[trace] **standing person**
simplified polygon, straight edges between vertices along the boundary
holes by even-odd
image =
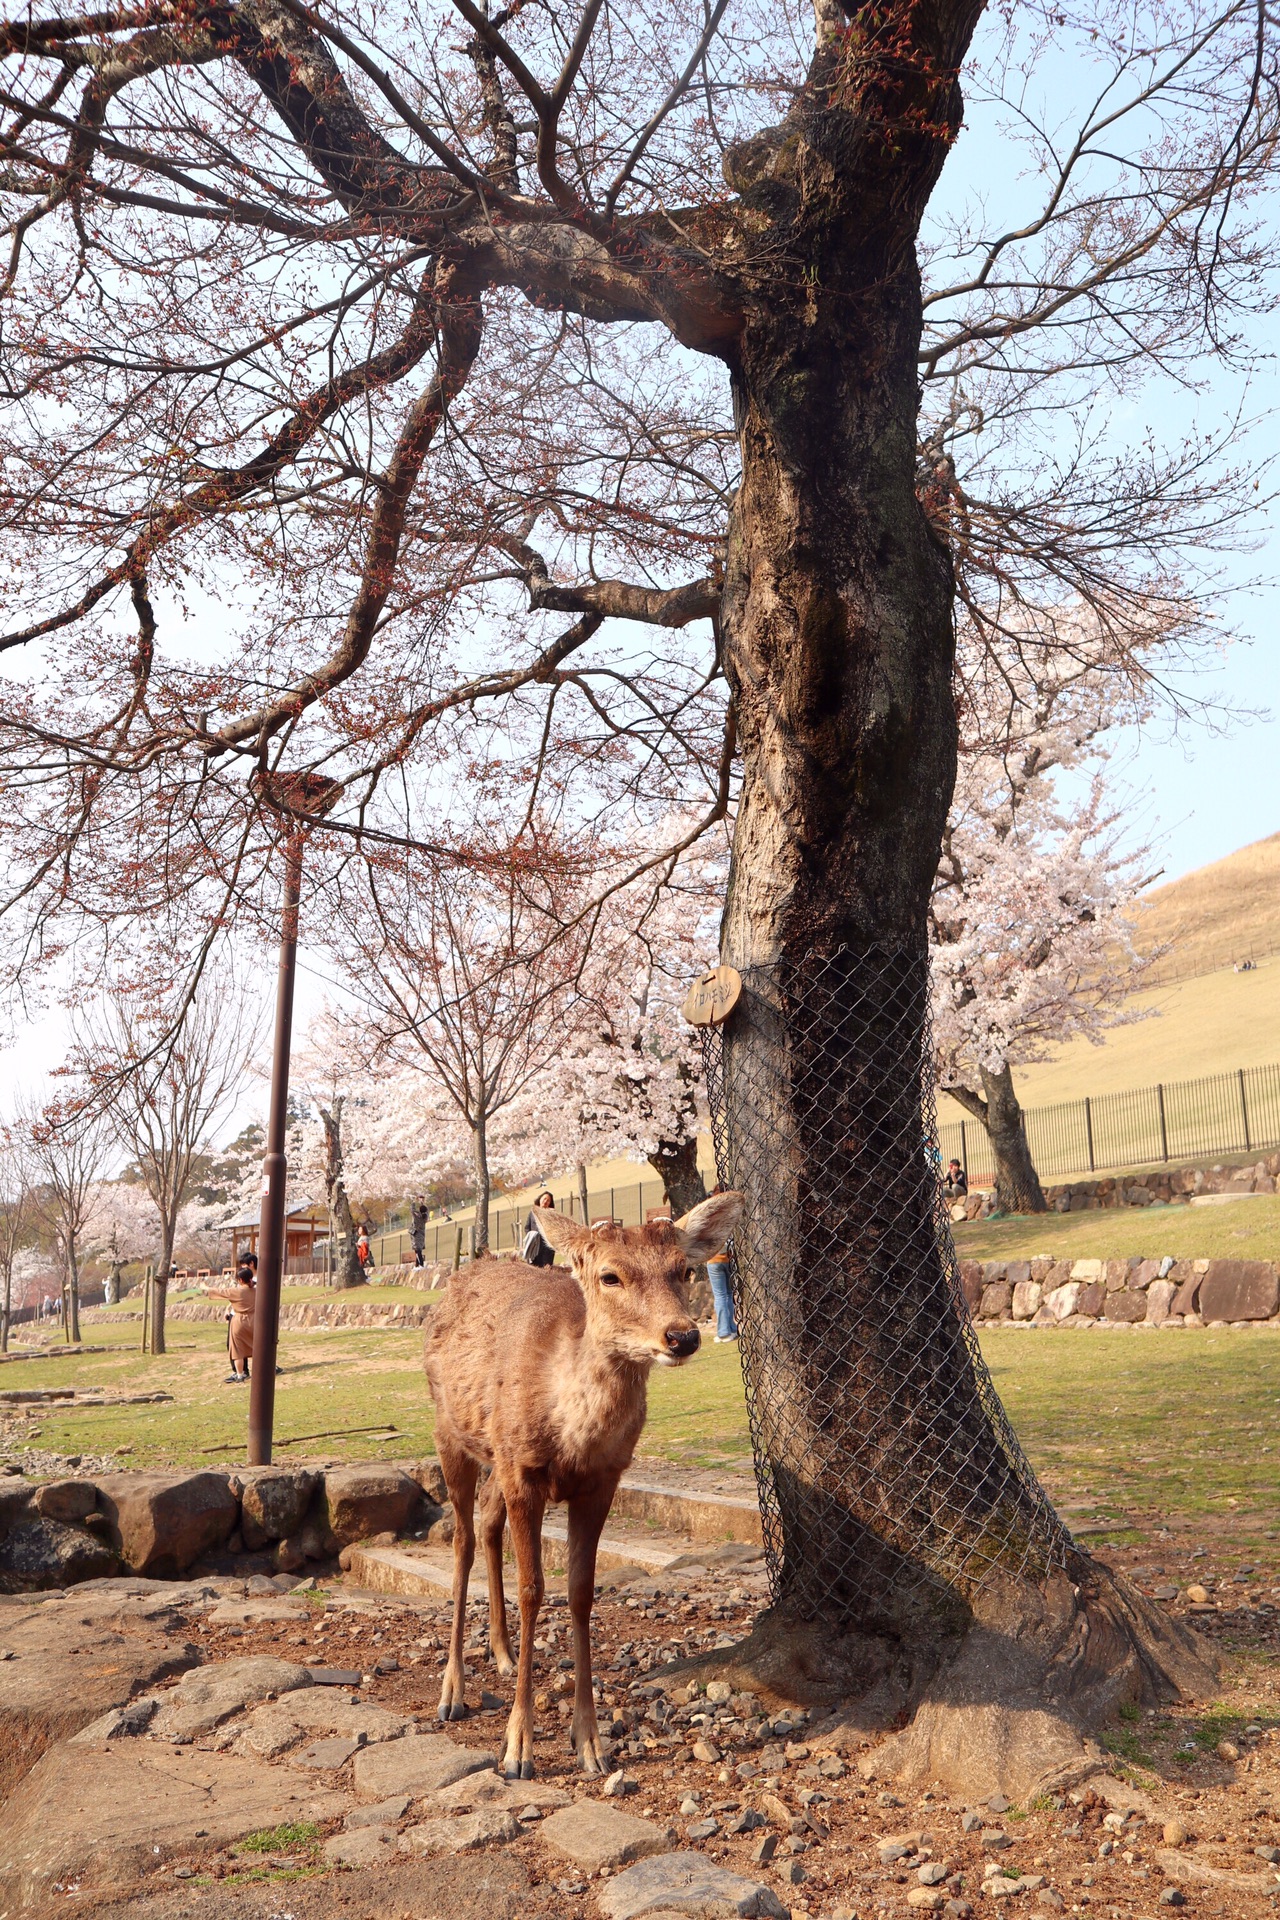
[[[248,1365],[253,1353],[253,1340],[255,1299],[253,1270],[246,1261],[237,1268],[235,1287],[229,1290],[215,1288],[207,1284],[201,1290],[210,1297],[224,1300],[232,1307],[228,1345],[230,1369],[224,1384],[247,1384],[249,1378]]]
[[[424,1267],[425,1233],[428,1214],[428,1208],[424,1198],[420,1194],[411,1203],[411,1239],[415,1267],[420,1268]]]
[[[733,1298],[728,1250],[724,1248],[707,1260],[707,1270],[714,1301],[717,1330],[714,1339],[716,1344],[738,1341],[738,1331]],[[723,1187],[715,1186],[713,1194],[723,1193]]]
[[[361,1226],[356,1249],[358,1262],[362,1270],[366,1275],[373,1269],[375,1264],[371,1249],[369,1225]]]
[[[555,1199],[549,1190],[543,1190],[537,1197],[527,1217],[525,1238],[522,1251],[525,1262],[536,1267],[547,1267],[554,1264],[554,1250],[542,1236],[537,1225],[538,1210],[546,1209],[555,1210]]]

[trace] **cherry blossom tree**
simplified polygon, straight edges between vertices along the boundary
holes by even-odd
[[[85,1237],[89,1250],[108,1265],[107,1300],[119,1299],[124,1266],[153,1259],[161,1237],[160,1216],[148,1188],[141,1179],[99,1181],[91,1192]]]
[[[997,663],[962,631],[961,659],[976,662],[968,677],[957,778],[930,905],[934,1035],[939,1084],[986,1126],[996,1164],[998,1205],[1005,1211],[1043,1212],[1045,1203],[1026,1137],[1011,1068],[1039,1060],[1077,1034],[1097,1042],[1108,1027],[1136,1016],[1123,1005],[1146,965],[1133,946],[1131,910],[1150,874],[1149,849],[1125,845],[1125,810],[1108,793],[1110,736],[1121,722],[1147,718],[1153,697],[1142,660],[1156,648],[1155,634],[1117,648],[1112,623],[1077,605],[1044,613],[1037,629],[1019,608],[1007,622]],[[1042,629],[1053,619],[1053,645]]]
[[[335,952],[359,1008],[365,1054],[400,1077],[409,1071],[422,1075],[467,1137],[475,1192],[475,1250],[488,1249],[493,1135],[512,1103],[529,1093],[564,1043],[570,1006],[580,1007],[599,971],[601,948],[591,962],[591,932],[598,929],[598,914],[587,923],[575,910],[581,896],[561,848],[531,827],[513,847],[486,846],[484,862],[465,875],[444,877],[425,863],[383,860],[376,868],[376,911],[366,902],[342,923],[342,942]]]
[[[29,1148],[36,1181],[33,1201],[55,1244],[61,1268],[64,1338],[71,1343],[79,1343],[80,1272],[86,1231],[92,1216],[93,1198],[110,1149],[110,1136],[100,1103],[84,1090],[61,1094],[42,1105],[30,1103],[20,1110],[19,1124]]]
[[[643,0],[486,10],[474,0],[217,0],[198,11],[160,0],[71,15],[50,0],[0,31],[3,191],[11,216],[1,450],[14,676],[0,724],[0,823],[11,978],[83,935],[84,965],[176,899],[197,966],[230,917],[245,929],[272,905],[278,870],[261,775],[323,768],[343,789],[308,857],[330,917],[374,847],[405,849],[461,898],[480,868],[465,808],[441,820],[441,794],[466,787],[505,810],[510,841],[532,809],[606,832],[635,805],[682,805],[723,820],[741,784],[721,953],[754,983],[726,1033],[726,1100],[749,1117],[733,1174],[769,1237],[743,1279],[800,1440],[758,1436],[784,1503],[782,1595],[742,1662],[809,1686],[819,1669],[892,1716],[919,1701],[920,1778],[973,1775],[968,1741],[928,1743],[958,1699],[998,1693],[988,1746],[1008,1755],[1014,1726],[1098,1719],[1111,1700],[1079,1645],[1127,1649],[1135,1698],[1204,1676],[1163,1624],[1074,1546],[1066,1582],[1034,1552],[1037,1498],[1018,1489],[953,1324],[937,1248],[908,1267],[895,1248],[932,1245],[918,1143],[929,908],[956,767],[955,603],[996,643],[1009,601],[1181,599],[1193,626],[1213,551],[1254,503],[1231,436],[1115,444],[1120,401],[1155,419],[1148,382],[1194,380],[1197,355],[1244,359],[1253,317],[1271,311],[1274,225],[1266,204],[1280,121],[1271,17],[1236,5],[983,7],[980,0],[816,0],[809,15],[754,0],[677,11]],[[887,1268],[926,1367],[906,1394],[877,1294]],[[1000,1598],[946,1558],[954,1540],[999,1541]],[[444,1058],[439,994],[404,981],[409,1010]],[[183,649],[179,609],[217,598],[207,645]],[[838,1471],[872,1433],[875,1471],[864,1499]],[[989,132],[963,190],[965,102]],[[937,1572],[944,1599],[922,1609],[903,1569]],[[998,1632],[1021,1658],[973,1666]],[[491,1116],[466,1096],[473,1134]]]
[[[36,1217],[32,1187],[33,1175],[30,1143],[18,1126],[7,1124],[0,1128],[0,1298],[0,1352],[8,1350],[13,1308],[13,1291],[16,1268],[32,1236]]]
[[[163,997],[147,997],[121,989],[106,998],[96,1016],[86,1019],[76,1054],[81,1071],[103,1108],[113,1139],[132,1159],[157,1214],[158,1241],[151,1296],[150,1339],[152,1353],[165,1353],[165,1306],[179,1218],[198,1184],[212,1133],[241,1082],[258,1037],[258,1013],[248,992],[229,978],[207,981],[205,990],[175,1013]]]

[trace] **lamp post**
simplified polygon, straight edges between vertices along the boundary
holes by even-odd
[[[281,1288],[285,1249],[287,1162],[285,1148],[298,923],[304,847],[309,823],[324,816],[342,792],[340,783],[324,776],[301,773],[256,775],[254,788],[262,801],[280,813],[285,830],[285,875],[269,1114],[263,1171],[258,1274],[254,1320],[254,1349],[249,1401],[248,1464],[269,1465],[272,1458],[276,1366]]]

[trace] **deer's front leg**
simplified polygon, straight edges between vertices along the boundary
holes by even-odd
[[[598,1541],[613,1498],[614,1484],[568,1502],[568,1597],[574,1637],[575,1693],[571,1733],[572,1746],[585,1773],[592,1776],[607,1771],[607,1755],[601,1748],[593,1691],[591,1629]]]
[[[474,1503],[478,1464],[443,1435],[437,1435],[438,1452],[455,1517],[453,1598],[454,1606],[449,1654],[442,1686],[438,1715],[442,1721],[458,1720],[466,1716],[464,1649],[467,1591],[475,1548]]]
[[[544,1504],[542,1494],[522,1480],[503,1486],[516,1564],[521,1628],[515,1697],[508,1723],[500,1769],[508,1779],[533,1778],[533,1646],[544,1587],[541,1532]]]

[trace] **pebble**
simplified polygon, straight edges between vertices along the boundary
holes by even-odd
[[[719,1762],[721,1755],[717,1747],[710,1740],[700,1739],[692,1746],[692,1756],[694,1760],[706,1764],[715,1764]]]
[[[700,1811],[700,1804],[699,1797],[695,1794],[691,1793],[686,1795],[680,1804],[679,1811],[682,1816],[687,1818],[695,1816]]]
[[[921,1886],[911,1889],[907,1895],[907,1905],[912,1908],[933,1912],[941,1911],[946,1905],[946,1895],[934,1888]]]
[[[1216,1750],[1217,1756],[1225,1762],[1234,1762],[1239,1760],[1240,1756],[1239,1748],[1232,1742],[1224,1740],[1218,1743]]]
[[[609,1797],[626,1797],[639,1792],[639,1781],[619,1769],[609,1775],[604,1784],[603,1793]]]
[[[724,1681],[711,1681],[706,1688],[706,1699],[713,1704],[727,1704],[731,1700],[733,1692],[732,1686]]]
[[[1208,1603],[1210,1597],[1208,1591],[1202,1584],[1194,1583],[1186,1588],[1186,1598],[1192,1605],[1203,1605]]]
[[[751,1858],[754,1865],[763,1865],[769,1863],[773,1858],[777,1848],[778,1836],[772,1833],[767,1833],[761,1837],[752,1852]]]
[[[1052,1888],[1047,1887],[1040,1890],[1036,1896],[1037,1904],[1056,1912],[1060,1912],[1064,1910],[1065,1903],[1062,1895]]]
[[[927,1862],[917,1869],[917,1879],[921,1886],[926,1888],[935,1887],[948,1878],[950,1867],[944,1862]]]
[[[1162,1837],[1165,1844],[1171,1847],[1180,1847],[1186,1844],[1190,1837],[1189,1829],[1180,1818],[1172,1818],[1164,1823],[1162,1830]]]
[[[792,1885],[801,1884],[807,1877],[806,1869],[798,1859],[792,1859],[784,1864],[780,1873],[781,1879],[786,1883]]]
[[[1179,1907],[1186,1904],[1186,1897],[1181,1890],[1175,1887],[1168,1887],[1163,1889],[1158,1897],[1158,1903],[1167,1906]]]
[[[719,1822],[713,1817],[709,1816],[692,1823],[687,1830],[687,1838],[692,1842],[700,1842],[712,1838],[719,1830]]]
[[[980,1814],[974,1811],[968,1811],[962,1816],[961,1823],[962,1831],[966,1833],[972,1833],[979,1830],[982,1825],[982,1819]]]
[[[1008,1833],[1000,1829],[984,1829],[981,1834],[981,1845],[990,1850],[1001,1850],[1009,1848],[1013,1843]]]

